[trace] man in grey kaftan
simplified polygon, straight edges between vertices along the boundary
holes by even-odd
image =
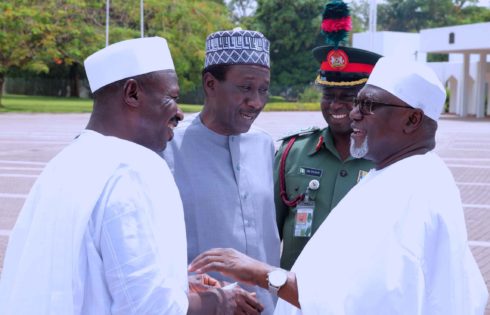
[[[272,173],[274,149],[271,137],[263,131],[250,125],[263,109],[267,100],[270,73],[269,66],[268,42],[261,33],[250,31],[235,30],[213,33],[207,38],[206,63],[203,73],[203,84],[206,96],[203,112],[188,119],[175,130],[174,139],[163,155],[173,173],[183,201],[187,234],[189,263],[199,254],[213,247],[231,247],[246,253],[256,259],[275,266],[279,265],[280,245],[276,226],[273,193],[273,177]],[[271,314],[276,300],[268,291],[257,287],[248,287],[247,289],[256,291],[259,299],[265,306],[264,314]],[[251,58],[237,59],[228,52],[239,49],[238,44],[245,46],[253,41],[256,45],[241,47],[242,57],[250,53]],[[219,49],[221,40],[234,42],[236,46]],[[244,40],[235,42],[236,37]]]

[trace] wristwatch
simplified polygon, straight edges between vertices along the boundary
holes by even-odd
[[[286,270],[280,269],[275,269],[267,274],[268,288],[270,293],[277,295],[281,287],[286,283],[288,274]]]

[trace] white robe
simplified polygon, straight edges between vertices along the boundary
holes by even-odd
[[[185,229],[182,206],[178,192],[169,169],[157,154],[137,144],[116,138],[103,136],[95,132],[86,130],[50,162],[32,188],[10,237],[0,284],[0,315],[59,314],[77,314],[89,312],[95,314],[121,313],[130,314],[185,314],[188,306],[187,293],[186,249]],[[112,225],[114,218],[131,210],[130,218],[116,226]],[[102,237],[99,233],[114,233],[108,237]],[[108,270],[111,261],[119,263]],[[142,247],[146,252],[146,256],[141,256]],[[106,247],[108,240],[116,240]],[[137,225],[124,225],[136,221]],[[144,221],[144,232],[140,227]]]
[[[281,299],[278,303],[275,314],[368,315],[483,315],[488,293],[479,270],[467,244],[467,235],[460,195],[450,171],[433,152],[406,158],[377,172],[373,170],[356,186],[350,191],[332,212],[302,252],[292,269],[296,273],[301,311]]]

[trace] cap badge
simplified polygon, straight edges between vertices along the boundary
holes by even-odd
[[[347,55],[343,50],[339,49],[336,50],[334,49],[327,54],[327,62],[330,66],[333,69],[337,70],[341,70],[345,68],[349,63],[349,60]]]

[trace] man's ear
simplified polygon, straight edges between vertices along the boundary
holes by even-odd
[[[211,73],[207,72],[206,72],[203,77],[203,85],[206,95],[211,96],[215,94],[217,82],[218,81]]]
[[[409,115],[407,117],[406,123],[404,128],[404,132],[408,134],[412,133],[418,129],[422,124],[422,122],[424,118],[424,114],[422,110],[418,109],[415,109],[410,111]]]
[[[124,83],[123,90],[123,96],[124,102],[128,105],[132,107],[137,107],[139,106],[140,96],[141,91],[139,87],[138,82],[134,79],[129,79]]]

